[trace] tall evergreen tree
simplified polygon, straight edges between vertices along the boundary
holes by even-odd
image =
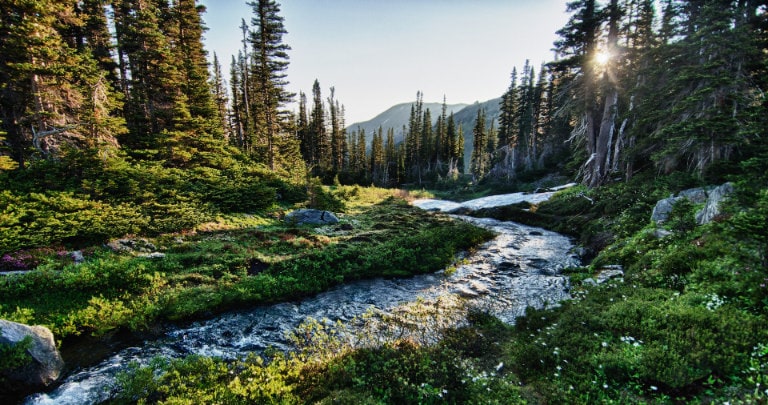
[[[217,116],[217,122],[223,130],[224,137],[231,142],[233,137],[233,126],[230,121],[229,100],[224,77],[223,76],[222,69],[217,55],[214,51],[213,58],[213,74],[211,78],[210,86]]]
[[[312,166],[316,166],[319,171],[327,171],[330,160],[330,145],[326,125],[326,114],[319,82],[315,79],[312,91],[313,101],[309,124],[310,157],[309,164]]]
[[[123,131],[122,122],[111,114],[120,106],[113,96],[107,73],[101,69],[88,40],[96,36],[83,31],[84,19],[88,17],[82,9],[78,15],[75,0],[26,2],[22,1],[11,1],[0,3],[0,82],[3,86],[0,96],[0,119],[4,124],[14,159],[23,167],[32,150],[45,157],[56,156],[60,151],[60,146],[65,143],[78,147],[92,147],[105,142],[115,145],[115,136]]]
[[[394,133],[394,128],[388,128],[385,146],[385,159],[386,163],[384,181],[385,186],[391,186],[400,182],[399,168],[398,164],[399,156],[397,152],[398,150],[395,142]]]
[[[282,36],[287,33],[283,24],[283,17],[279,16],[280,9],[278,4],[273,0],[259,0],[246,3],[252,7],[254,14],[251,24],[253,28],[249,40],[253,50],[253,69],[252,74],[256,92],[253,96],[254,100],[253,104],[258,112],[258,119],[254,120],[256,134],[266,145],[266,162],[271,169],[275,169],[275,137],[284,136],[285,120],[283,106],[291,101],[294,95],[287,91],[286,70],[288,66],[288,51],[290,47],[282,42]]]
[[[335,88],[331,86],[328,102],[330,113],[330,162],[331,160],[330,168],[335,174],[342,170],[344,163],[344,153],[346,136],[344,132],[344,118],[343,109],[337,99],[335,99]]]
[[[374,184],[378,186],[382,186],[385,185],[386,178],[385,171],[385,153],[383,139],[383,128],[380,126],[378,130],[374,132],[374,133],[371,145],[370,164],[370,177]]]
[[[509,87],[502,96],[500,103],[499,128],[499,140],[500,146],[510,146],[517,142],[516,130],[518,121],[519,99],[517,84],[517,69],[513,68]]]
[[[154,149],[158,147],[158,135],[164,130],[173,129],[176,122],[188,120],[190,116],[184,96],[179,85],[182,81],[182,76],[176,64],[177,60],[169,42],[161,28],[164,23],[157,1],[148,0],[131,1],[125,0],[116,0],[112,3],[115,8],[115,22],[119,52],[127,58],[127,86],[129,90],[125,101],[126,118],[130,131],[130,137],[125,140],[126,145],[139,149]]]
[[[473,135],[474,137],[472,155],[470,164],[473,177],[478,181],[482,179],[488,171],[490,160],[487,149],[489,139],[486,124],[486,120],[487,118],[484,109],[479,109],[477,113],[473,130]]]
[[[247,154],[251,153],[250,152],[247,141],[247,122],[248,118],[247,111],[247,101],[245,97],[245,93],[242,91],[244,87],[243,82],[243,75],[241,69],[243,65],[243,56],[241,51],[236,59],[233,55],[230,67],[230,86],[232,97],[230,118],[232,125],[233,138],[231,139],[231,143],[239,148]]]
[[[170,17],[174,35],[170,40],[177,56],[182,80],[179,84],[187,102],[189,111],[192,117],[205,121],[208,131],[221,133],[220,117],[213,99],[209,79],[207,53],[203,46],[203,34],[206,29],[201,16],[206,10],[204,6],[197,5],[195,0],[173,0],[174,6],[171,10]]]
[[[657,120],[645,144],[653,149],[652,160],[664,171],[687,167],[700,173],[717,161],[729,159],[738,148],[753,143],[759,131],[754,118],[755,107],[761,104],[757,95],[764,92],[750,76],[749,67],[758,65],[766,59],[757,41],[760,36],[748,21],[750,17],[759,14],[758,2],[728,2],[709,0],[699,2],[667,6],[664,12],[675,12],[674,17],[664,18],[672,32],[685,34],[664,39],[668,42],[660,46],[655,63],[645,70],[654,93],[674,94],[674,97],[650,97],[643,99],[638,108],[644,122],[651,125],[650,119]]]
[[[297,138],[299,141],[302,158],[307,165],[311,165],[313,150],[313,146],[307,107],[307,98],[305,93],[301,92],[299,94],[299,109],[296,127]]]

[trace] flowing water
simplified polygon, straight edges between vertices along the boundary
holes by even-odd
[[[375,279],[351,283],[300,301],[283,303],[223,314],[217,317],[170,330],[160,337],[115,352],[96,365],[74,371],[64,379],[63,383],[51,392],[32,395],[24,401],[28,404],[84,404],[97,403],[109,398],[115,390],[115,376],[132,362],[146,364],[154,357],[176,358],[194,354],[232,359],[254,352],[260,353],[269,347],[290,351],[290,344],[286,335],[307,318],[347,321],[363,314],[371,308],[387,311],[421,297],[428,299],[447,294],[456,294],[490,311],[505,322],[512,323],[530,306],[539,308],[556,304],[569,296],[568,278],[559,275],[561,268],[578,265],[578,259],[571,252],[571,243],[566,237],[549,231],[509,222],[458,216],[458,218],[495,231],[499,235],[466,258],[449,277],[444,272],[399,279]],[[517,194],[464,203],[465,207],[477,208],[489,205],[503,205],[523,201],[540,201],[552,194]],[[422,199],[413,204],[425,209],[451,210],[458,207],[453,203]]]

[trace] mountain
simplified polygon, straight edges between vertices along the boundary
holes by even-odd
[[[472,104],[455,104],[447,105],[447,115],[453,112],[456,125],[463,128],[465,140],[465,165],[470,161],[474,137],[472,132],[479,108],[486,109],[487,123],[495,122],[495,127],[498,131],[498,119],[500,112],[500,106],[501,98],[497,98],[482,102],[476,102]],[[374,132],[381,126],[385,132],[389,128],[395,128],[395,140],[397,144],[403,141],[403,127],[408,125],[412,103],[402,103],[394,106],[381,113],[372,119],[367,121],[353,124],[347,127],[347,134],[364,128],[366,135],[366,144],[370,146]],[[442,103],[423,103],[423,109],[430,109],[434,126],[443,108]]]
[[[365,129],[367,145],[371,145],[372,135],[381,126],[384,130],[384,134],[390,128],[394,128],[395,132],[395,139],[396,143],[402,142],[404,135],[402,129],[405,124],[407,127],[410,116],[411,106],[416,102],[409,102],[395,105],[368,121],[351,124],[347,128],[347,133],[361,129]],[[434,126],[442,111],[442,103],[423,103],[423,110],[430,109]],[[468,104],[447,104],[447,115],[454,111],[454,114],[468,106]]]

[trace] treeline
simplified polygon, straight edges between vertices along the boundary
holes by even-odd
[[[570,20],[558,33],[560,37],[555,44],[558,59],[543,66],[537,78],[527,63],[520,78],[513,69],[510,88],[503,94],[498,132],[479,113],[475,123],[471,170],[473,177],[483,179],[511,179],[518,173],[547,166],[547,160],[568,153],[566,169],[574,172],[585,184],[594,187],[647,170],[668,173],[678,170],[717,177],[737,162],[750,158],[765,158],[766,98],[766,61],[767,35],[766,1],[740,1],[719,0],[689,1],[666,0],[658,3],[651,0],[612,0],[605,4],[592,0],[580,0],[569,3]]]
[[[441,112],[434,125],[431,111],[423,106],[422,94],[418,92],[416,101],[411,107],[408,124],[398,129],[400,137],[396,137],[395,128],[380,128],[368,134],[363,128],[356,128],[349,131],[345,128],[344,107],[335,96],[335,89],[331,86],[329,98],[323,99],[319,82],[316,80],[313,86],[311,106],[303,92],[299,93],[299,109],[296,121],[296,135],[300,144],[301,155],[311,173],[319,176],[327,182],[336,181],[345,184],[372,184],[383,187],[396,187],[406,183],[422,183],[427,180],[433,182],[442,178],[452,178],[463,172],[464,137],[462,128],[457,125],[452,113],[447,114],[447,106],[444,100]]]
[[[654,0],[611,0],[603,4],[594,0],[577,0],[567,5],[572,18],[558,33],[560,38],[555,44],[559,59],[549,64],[559,89],[555,98],[554,117],[567,117],[571,125],[570,138],[582,181],[593,188],[615,179],[630,178],[639,171],[651,170],[666,174],[676,170],[689,171],[699,175],[720,175],[736,162],[755,157],[765,159],[766,106],[768,23],[765,0],[702,0],[694,1],[662,0],[658,11]]]
[[[204,8],[195,0],[60,0],[20,1],[0,1],[0,118],[2,125],[0,151],[0,252],[59,244],[79,246],[129,234],[153,235],[193,228],[222,214],[267,211],[279,203],[291,204],[306,201],[305,173],[297,139],[292,135],[293,119],[282,111],[291,96],[285,89],[286,47],[280,37],[285,32],[276,2],[268,0],[249,2],[254,14],[250,27],[244,28],[244,47],[248,54],[246,100],[235,93],[230,102],[216,55],[212,75],[202,41]],[[233,117],[233,104],[247,102],[247,115]]]
[[[333,89],[325,100],[316,81],[310,96],[300,93],[298,114],[287,113],[285,106],[296,97],[286,90],[289,47],[281,41],[285,31],[278,4],[269,0],[252,1],[253,19],[241,21],[242,49],[232,59],[228,86],[216,54],[210,75],[202,41],[204,8],[194,0],[43,0],[34,2],[7,1],[0,4],[0,83],[0,117],[4,136],[1,168],[25,168],[36,161],[58,159],[70,150],[92,149],[176,168],[231,166],[233,161],[257,164],[294,178],[304,178],[305,170],[326,180],[387,186],[434,183],[468,172],[477,182],[486,179],[509,181],[522,172],[558,165],[593,187],[646,170],[689,170],[700,174],[765,152],[766,102],[766,0],[648,0],[572,1],[567,7],[572,16],[555,41],[556,60],[543,65],[537,74],[530,64],[513,71],[509,88],[503,93],[499,120],[478,113],[471,133],[462,133],[462,126],[444,113],[423,109],[420,93],[404,128],[382,128],[372,133],[345,129],[344,110]],[[473,150],[464,152],[463,136]]]
[[[4,83],[0,97],[0,113],[6,138],[6,154],[16,163],[3,166],[23,168],[37,160],[61,158],[68,150],[93,148],[105,153],[123,152],[132,159],[160,162],[167,167],[186,168],[200,166],[221,168],[231,165],[233,159],[262,163],[273,170],[301,170],[297,141],[290,134],[292,119],[283,112],[292,95],[286,91],[287,46],[280,40],[285,32],[276,2],[262,0],[249,3],[253,9],[252,28],[243,23],[243,51],[233,65],[231,102],[217,57],[211,75],[202,39],[205,27],[201,18],[206,9],[194,0],[71,0],[61,1],[43,0],[34,2],[7,1],[0,4],[0,82]]]

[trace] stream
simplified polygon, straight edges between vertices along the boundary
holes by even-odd
[[[530,306],[540,308],[557,304],[561,300],[570,298],[568,278],[558,274],[562,268],[579,265],[579,260],[571,251],[570,239],[556,233],[515,223],[461,216],[454,217],[490,229],[499,235],[465,258],[449,277],[444,271],[401,279],[372,279],[341,285],[331,290],[300,301],[283,303],[226,313],[210,319],[194,322],[167,331],[158,338],[144,341],[111,354],[98,364],[72,371],[57,388],[47,393],[37,393],[26,398],[24,404],[93,404],[109,399],[116,389],[115,376],[132,362],[147,364],[153,357],[178,358],[194,354],[232,359],[243,357],[251,352],[261,353],[270,346],[284,351],[292,349],[286,335],[307,318],[349,321],[373,308],[386,312],[420,297],[428,299],[448,294],[456,294],[487,310],[505,322],[512,323]],[[473,209],[509,204],[525,201],[538,202],[551,196],[550,192],[531,194],[518,193],[489,197],[460,204],[435,200],[418,200],[412,204],[424,209],[450,211],[461,206]]]

